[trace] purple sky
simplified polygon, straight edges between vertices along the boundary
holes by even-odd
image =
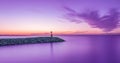
[[[116,8],[120,9],[120,3],[119,5],[120,0],[0,0],[0,31],[1,29],[0,34],[4,34],[9,33],[7,34],[12,34],[17,33],[15,34],[22,33],[20,34],[27,33],[32,33],[49,32],[51,30],[55,31],[57,33],[63,33],[63,32],[67,34],[72,33],[72,34],[87,33],[95,33],[93,32],[100,33],[104,33],[99,29],[91,28],[88,24],[84,23],[77,24],[73,22],[70,22],[64,19],[63,20],[63,15],[64,15],[66,11],[65,10],[63,7],[67,6],[71,8],[77,10],[75,11],[81,12],[85,11],[87,9],[96,10],[100,10],[101,14],[102,15],[107,12],[105,11],[111,8]],[[111,32],[119,33],[120,31],[119,31],[120,29],[117,29]]]

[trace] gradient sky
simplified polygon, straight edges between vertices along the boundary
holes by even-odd
[[[87,9],[91,9],[100,10],[101,14],[101,15],[106,13],[108,9],[112,8],[116,8],[120,9],[120,0],[0,0],[0,34],[24,34],[41,33],[47,33],[52,30],[53,31],[58,34],[78,34],[85,33],[89,34],[93,33],[95,34],[100,33],[104,33],[99,29],[95,28],[91,28],[87,23],[83,23],[77,24],[73,22],[67,21],[65,18],[64,20],[64,15],[66,11],[64,11],[66,10],[62,7],[67,6],[80,12],[85,11]],[[111,32],[114,33],[120,33],[120,29],[118,28]]]

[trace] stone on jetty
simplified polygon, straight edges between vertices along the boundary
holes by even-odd
[[[4,39],[0,39],[0,46],[14,45],[25,44],[30,44],[41,43],[45,43],[58,42],[63,42],[64,40],[60,38],[56,37],[33,37],[31,38],[10,38]]]

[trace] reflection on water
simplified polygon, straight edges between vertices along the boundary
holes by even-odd
[[[120,63],[120,36],[59,36],[62,38],[66,40],[66,42],[58,43],[52,43],[36,44],[22,45],[12,46],[8,46],[0,47],[0,63]]]

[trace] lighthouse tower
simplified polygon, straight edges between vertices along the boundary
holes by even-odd
[[[53,37],[53,32],[51,31],[50,33],[50,37]]]

